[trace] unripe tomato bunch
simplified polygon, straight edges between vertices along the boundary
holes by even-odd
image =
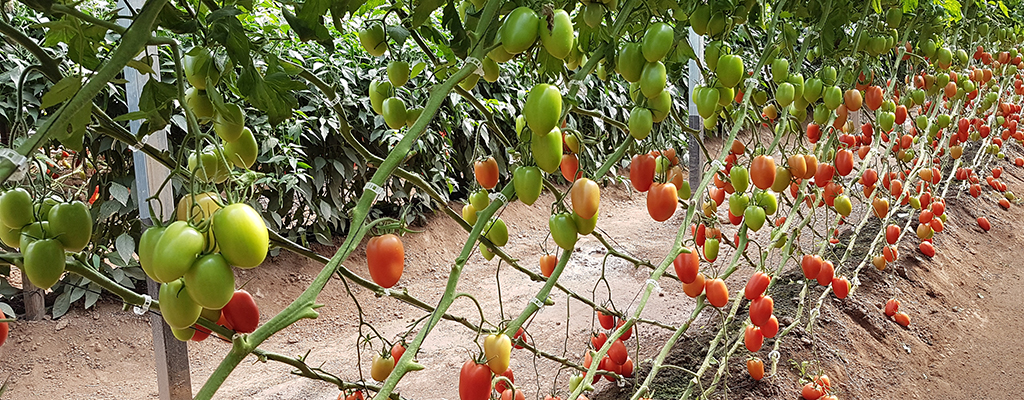
[[[201,150],[190,154],[187,160],[188,170],[200,181],[219,184],[224,182],[229,178],[234,167],[248,169],[255,163],[259,149],[252,131],[245,126],[245,113],[239,105],[232,103],[226,103],[216,88],[223,73],[214,54],[206,47],[196,46],[189,50],[182,60],[185,76],[191,87],[186,90],[184,105],[197,119],[200,124],[212,124],[213,130],[223,143],[210,143]]]
[[[83,251],[91,240],[93,223],[89,207],[80,201],[64,202],[55,196],[34,200],[29,192],[21,187],[6,191],[0,197],[0,241],[7,246],[21,251],[23,258],[22,262],[16,264],[22,271],[32,284],[40,288],[48,289],[57,283],[65,271],[66,253],[77,253]]]
[[[138,250],[140,265],[150,278],[160,283],[160,313],[179,340],[204,340],[209,333],[205,328],[194,326],[200,316],[237,332],[248,333],[255,330],[259,321],[258,308],[250,295],[243,290],[236,291],[233,266],[246,269],[254,268],[262,263],[269,249],[269,233],[261,215],[246,203],[239,203],[223,206],[219,194],[209,192],[184,196],[178,204],[175,221],[166,226],[153,226],[146,230],[141,237]]]

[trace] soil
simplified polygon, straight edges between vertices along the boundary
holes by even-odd
[[[881,272],[868,265],[858,275],[860,285],[845,301],[826,295],[813,331],[805,330],[806,320],[781,339],[777,370],[758,383],[745,373],[746,350],[741,347],[728,362],[728,372],[713,398],[754,399],[796,399],[801,385],[797,364],[807,362],[807,373],[826,373],[840,399],[935,399],[1006,398],[1024,391],[1018,361],[1023,357],[1020,272],[1014,254],[1024,237],[1012,224],[1024,218],[1024,207],[1000,208],[988,194],[976,199],[965,194],[947,197],[949,220],[935,242],[939,254],[929,260],[916,249],[917,238],[907,237],[901,243],[899,260]],[[0,380],[8,379],[10,386],[3,399],[89,398],[94,399],[158,399],[149,317],[122,310],[120,302],[108,293],[92,310],[74,309],[61,319],[12,323],[11,337],[0,350]],[[317,319],[300,321],[260,346],[265,350],[298,357],[308,353],[307,363],[349,381],[360,379],[359,370],[368,374],[371,356],[383,347],[379,340],[364,346],[359,339],[372,332],[364,326],[361,333],[357,301],[365,322],[393,342],[425,313],[389,298],[376,298],[369,292],[334,279],[317,299],[323,306]],[[623,311],[632,311],[650,271],[610,256],[592,236],[582,237],[560,282],[577,293]],[[624,252],[657,263],[663,259],[682,222],[682,212],[663,224],[649,219],[643,195],[631,194],[623,184],[603,189],[600,229]],[[444,320],[430,335],[417,358],[427,369],[408,374],[398,386],[402,396],[413,399],[457,399],[457,374],[463,362],[478,351],[474,334],[461,324]],[[397,288],[435,305],[443,291],[451,264],[464,244],[466,233],[442,215],[432,218],[422,233],[405,236],[406,270]],[[515,317],[542,285],[494,260],[486,261],[475,251],[465,268],[457,290],[474,295],[491,325]],[[291,366],[249,358],[234,371],[216,396],[223,399],[335,399],[338,387],[292,375]],[[527,326],[532,342],[544,351],[580,361],[592,331],[600,329],[588,307],[558,291],[551,296],[554,304],[543,309]],[[321,269],[321,265],[291,253],[281,253],[254,270],[237,270],[237,281],[255,295],[264,322],[295,298]],[[719,312],[706,309],[672,350],[667,362],[681,368],[663,369],[656,380],[654,398],[677,398],[687,383],[706,355],[707,345],[721,327]],[[539,255],[556,248],[547,235],[547,208],[515,202],[501,213],[512,234],[506,250],[536,272]],[[513,352],[512,368],[530,400],[554,392],[565,395],[569,374],[553,362],[520,350]],[[695,305],[677,282],[663,279],[642,316],[675,327],[687,321]],[[627,343],[641,380],[672,331],[641,324]],[[230,347],[226,343],[210,339],[188,345],[193,389],[197,391]],[[798,265],[790,260],[772,291],[783,326],[791,323],[803,285]],[[907,329],[883,315],[882,307],[888,298],[898,298],[913,321]],[[626,399],[632,391],[633,380],[621,387],[602,380],[591,399]],[[1024,170],[1009,165],[1003,176],[1011,191],[1024,192]],[[480,316],[473,302],[459,299],[449,312],[479,323]],[[734,294],[743,286],[753,269],[746,265],[726,280]],[[344,265],[358,274],[368,277],[362,247]],[[992,231],[984,233],[974,220],[986,215],[992,223]],[[770,368],[768,353],[776,341],[769,339],[758,354]],[[816,302],[824,289],[813,283],[806,298]],[[852,260],[868,251],[857,242]],[[316,251],[329,257],[335,249],[317,246]],[[837,264],[841,274],[857,267]],[[725,250],[718,260],[728,260],[732,253]],[[551,204],[546,194],[537,204]],[[732,347],[730,342],[719,344],[719,350]],[[954,186],[949,193],[967,192]]]

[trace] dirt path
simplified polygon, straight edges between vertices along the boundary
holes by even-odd
[[[938,399],[1005,398],[1024,391],[1017,361],[1024,356],[1019,259],[1015,250],[1024,245],[1024,236],[1013,226],[1024,217],[1024,208],[999,209],[992,199],[948,198],[950,220],[936,240],[938,256],[928,261],[916,249],[916,239],[904,239],[898,263],[880,273],[869,266],[860,273],[861,287],[846,301],[827,296],[816,328],[809,333],[801,326],[783,339],[778,374],[754,384],[741,367],[748,353],[742,349],[731,359],[727,383],[729,398],[794,399],[798,390],[797,376],[789,361],[812,361],[831,377],[842,399]],[[126,312],[108,296],[93,310],[76,309],[60,320],[18,323],[0,354],[0,379],[10,376],[11,386],[4,399],[90,398],[95,399],[140,399],[157,398],[148,318]],[[357,288],[351,297],[340,280],[333,280],[318,300],[326,304],[319,319],[299,322],[261,346],[267,350],[297,356],[311,351],[308,362],[347,380],[358,379],[358,365],[366,372],[374,350],[363,346],[361,363],[354,358],[359,331],[354,296],[368,321],[390,340],[402,334],[424,312],[389,299],[379,299]],[[665,224],[649,219],[642,196],[629,197],[621,186],[604,190],[600,226],[625,252],[657,262],[661,260],[679,228],[681,213]],[[432,334],[417,358],[429,369],[409,374],[399,386],[402,395],[416,399],[457,399],[457,370],[475,349],[473,332],[446,320]],[[436,217],[422,234],[406,236],[407,271],[398,285],[429,304],[438,301],[450,266],[465,240],[465,233],[452,222]],[[630,310],[649,272],[635,270],[632,265],[605,255],[599,242],[583,237],[560,282],[576,292],[601,303],[609,298],[603,283],[597,284],[603,270],[612,290],[611,297],[617,309]],[[473,294],[483,307],[489,324],[514,317],[541,285],[476,253],[467,265],[459,290]],[[249,361],[237,368],[218,395],[224,399],[334,399],[339,391],[329,385],[291,376],[287,365]],[[527,328],[537,346],[578,361],[582,356],[594,322],[586,307],[558,292]],[[290,254],[282,254],[254,271],[238,271],[238,281],[255,295],[265,321],[305,288],[321,266]],[[501,214],[512,232],[508,251],[529,268],[535,268],[546,233],[546,208],[515,203]],[[564,395],[568,374],[552,362],[515,351],[512,367],[531,398],[541,398],[555,388]],[[695,306],[676,283],[664,280],[642,316],[672,325],[683,323]],[[705,313],[675,349],[671,360],[688,369],[704,358],[703,346],[720,325],[711,313]],[[209,340],[189,345],[194,389],[198,389],[228,349],[225,343]],[[630,352],[639,351],[640,367],[660,349],[669,331],[645,325],[629,341]],[[909,329],[900,328],[880,311],[889,297],[899,298],[913,321]],[[796,278],[777,285],[777,307],[783,307],[803,284]],[[1024,192],[1024,170],[1011,166],[1003,176],[1012,191]],[[474,305],[459,300],[450,312],[480,322]],[[731,289],[739,291],[751,272],[746,266],[727,281]],[[361,248],[345,265],[359,274],[367,275]],[[622,398],[614,384],[602,382],[595,398]],[[974,221],[978,215],[988,216],[994,229],[984,234]],[[817,299],[823,289],[813,286],[809,297]],[[788,277],[797,265],[791,264],[784,271]],[[322,254],[333,255],[333,249],[319,248]],[[666,389],[657,398],[673,398]],[[676,384],[689,377],[675,374]]]

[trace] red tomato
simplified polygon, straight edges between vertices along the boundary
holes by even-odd
[[[833,278],[832,283],[833,291],[838,299],[845,299],[848,295],[851,288],[851,284],[846,277]]]
[[[809,400],[816,400],[821,398],[823,394],[822,390],[813,383],[808,383],[801,389],[801,395],[804,399]]]
[[[514,390],[510,388],[503,390],[501,396],[501,400],[525,400],[525,393],[521,390]]]
[[[887,243],[891,245],[896,243],[899,237],[900,231],[900,227],[891,223],[886,229],[886,239]]]
[[[934,247],[931,242],[924,241],[919,244],[919,249],[922,253],[930,258],[935,256],[936,252]]]
[[[758,381],[762,379],[764,375],[764,365],[763,361],[757,358],[753,358],[746,361],[746,365],[751,378]]]
[[[679,278],[684,284],[691,283],[695,280],[699,270],[699,256],[696,250],[687,247],[674,259],[673,264],[676,273]]]
[[[633,328],[631,325],[620,337],[620,339],[624,341],[629,339],[631,336]],[[617,324],[616,329],[620,328],[624,325],[626,321],[622,319],[620,319]]]
[[[697,298],[700,294],[704,292],[705,286],[705,278],[703,274],[698,274],[696,278],[693,282],[687,284],[683,284],[683,289],[685,294],[692,298]]]
[[[991,229],[991,225],[987,218],[985,217],[978,217],[977,220],[978,225],[985,231],[987,232]]]
[[[373,281],[384,288],[389,288],[394,286],[401,277],[404,267],[404,248],[400,239],[395,234],[388,234],[371,238],[368,243],[366,250],[367,262],[370,275]]]
[[[890,316],[891,317],[895,315],[898,311],[900,304],[898,300],[893,299],[889,299],[886,303],[884,312],[886,316]]]
[[[226,327],[240,333],[252,333],[258,326],[260,317],[258,308],[252,296],[246,290],[239,290],[234,293],[231,299],[221,310],[221,318],[225,323]]]
[[[756,352],[760,350],[763,345],[764,337],[761,332],[760,328],[756,327],[752,325],[748,325],[745,330],[744,335],[744,343],[747,349],[751,352]]]
[[[910,322],[910,319],[908,314],[901,312],[897,312],[894,316],[895,321],[899,324],[905,327],[909,326]]]
[[[392,358],[397,363],[401,358],[404,354],[406,350],[405,346],[399,342],[393,345],[390,351]]]
[[[583,175],[579,170],[579,162],[577,154],[564,154],[560,162],[560,170],[563,177],[565,179],[569,182],[573,182]]]
[[[625,346],[623,341],[620,339],[616,339],[611,345],[607,353],[610,358],[616,365],[620,365],[625,362],[628,356],[628,352]]]
[[[607,340],[607,335],[603,332],[595,335],[592,335],[591,339],[591,343],[595,350],[603,347]]]
[[[750,169],[751,182],[757,187],[763,190],[765,190],[772,186],[775,180],[776,168],[774,160],[771,156],[763,155],[759,155],[753,159]]]
[[[494,384],[494,387],[497,392],[501,393],[505,392],[508,388],[508,384],[501,380]],[[510,368],[500,375],[508,379],[514,384],[515,380],[514,375],[511,368]]]
[[[774,338],[778,333],[780,328],[779,323],[776,316],[772,315],[769,319],[768,323],[761,327],[761,331],[765,338]]]
[[[803,256],[801,263],[801,268],[803,272],[806,279],[814,279],[818,276],[822,266],[823,261],[819,256],[813,255],[808,255]]]
[[[817,280],[820,285],[825,286],[829,285],[832,281],[834,277],[834,264],[830,261],[827,260],[822,263],[821,268],[817,277]]]
[[[598,319],[601,326],[605,329],[612,329],[615,325],[615,316],[610,314],[606,314],[598,310]]]
[[[715,307],[723,307],[728,303],[729,297],[729,292],[724,280],[717,278],[708,282],[705,286],[705,290],[707,293],[707,299],[710,304]]]
[[[7,339],[9,332],[9,325],[6,321],[0,324],[0,347],[4,344]],[[4,313],[0,312],[0,319],[7,319]]]
[[[842,149],[837,152],[835,158],[835,171],[839,173],[840,176],[846,176],[853,170],[854,164],[854,159],[853,152],[846,149]]]
[[[489,190],[493,188],[497,185],[499,177],[499,169],[497,163],[493,157],[489,157],[484,160],[479,160],[474,162],[474,171],[477,182],[484,188]]]
[[[753,300],[750,305],[750,310],[749,310],[751,322],[756,326],[761,327],[768,324],[773,312],[774,304],[772,297],[766,295]]]
[[[626,362],[620,366],[619,374],[627,378],[632,377],[634,370],[634,364],[631,359],[627,358]]]
[[[472,360],[467,360],[462,367],[460,372],[459,387],[459,392],[460,400],[488,400],[491,392],[491,371],[487,364],[479,364]]]
[[[767,288],[772,278],[763,272],[758,271],[754,273],[746,285],[744,293],[746,299],[753,300],[762,296]]]
[[[525,348],[522,345],[518,344],[520,340],[524,343],[527,343],[527,338],[523,327],[519,327],[514,335],[512,339],[514,344],[513,343],[513,347],[517,349],[521,349]]]

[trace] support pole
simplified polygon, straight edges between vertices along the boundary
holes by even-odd
[[[694,89],[703,84],[703,77],[696,60],[688,60],[688,67],[688,116],[688,124],[690,128],[697,130],[698,134],[690,134],[688,140],[688,154],[689,158],[688,169],[688,181],[691,188],[695,189],[699,186],[702,175],[702,168],[701,153],[698,141],[703,139],[703,125],[694,100]],[[696,34],[690,27],[689,32],[689,42],[697,58],[703,58],[704,50],[703,36]],[[702,193],[692,193],[693,199],[698,200]]]
[[[186,400],[192,398],[187,343],[177,340],[160,315],[150,314],[153,337],[154,359],[157,376],[159,397],[162,400]],[[159,202],[153,201],[152,206],[157,215],[151,215],[146,199],[159,191],[160,186],[169,174],[170,170],[136,149],[133,153],[135,173],[135,187],[134,194],[138,200],[139,216],[144,229],[152,225],[154,218],[165,222],[172,215],[174,206],[171,185],[167,185],[158,195]],[[129,67],[124,69],[124,77],[126,81],[126,96],[129,112],[139,111],[139,98],[151,76]],[[145,0],[118,0],[119,15],[130,17],[143,6]],[[167,150],[167,141],[166,130],[161,130],[148,136],[140,141],[161,150]],[[149,45],[140,57],[148,57],[156,79],[160,78],[160,65],[157,48]],[[147,278],[149,295],[154,298],[158,297],[159,283]],[[137,136],[141,123],[137,119],[130,123],[131,133]],[[132,22],[128,17],[117,20],[121,25],[126,26]]]

